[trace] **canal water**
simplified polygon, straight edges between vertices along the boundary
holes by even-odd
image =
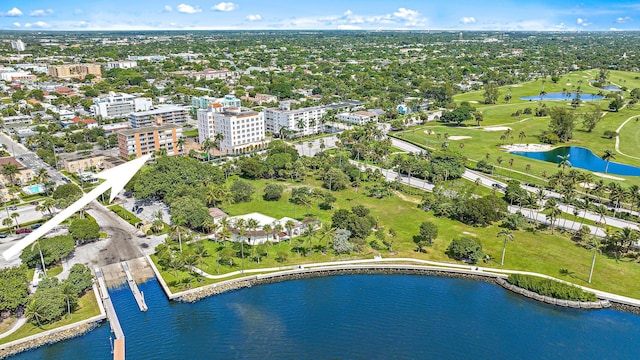
[[[208,298],[193,304],[169,303],[155,279],[140,285],[150,307],[147,313],[140,312],[128,288],[117,289],[110,293],[122,324],[126,339],[127,359],[475,359],[640,359],[640,316],[612,310],[577,310],[546,305],[508,292],[497,285],[469,280],[411,275],[346,275],[290,281],[244,289]],[[108,323],[86,335],[18,355],[15,359],[111,359]]]

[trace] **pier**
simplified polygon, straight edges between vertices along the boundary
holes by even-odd
[[[139,307],[140,311],[145,312],[149,309],[145,302],[144,295],[139,289],[132,275],[131,271],[127,262],[121,262],[121,265],[126,275],[128,285]]]
[[[109,296],[106,284],[102,270],[98,268],[95,270],[95,274],[98,281],[101,296],[109,323],[112,331],[115,336],[115,339],[113,343],[113,360],[125,360],[125,338],[114,307],[112,302]]]

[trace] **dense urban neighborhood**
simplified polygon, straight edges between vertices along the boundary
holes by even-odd
[[[211,296],[224,281],[316,267],[396,260],[507,277],[509,283],[557,300],[595,303],[603,300],[639,307],[640,250],[640,76],[638,44],[640,32],[374,31],[286,31],[0,32],[0,197],[0,252],[8,249],[105,182],[98,174],[150,155],[150,160],[119,193],[103,193],[13,258],[0,258],[0,345],[105,313],[97,288],[112,275],[105,269],[115,264],[129,283],[142,311],[147,311],[128,265],[141,258],[164,285],[167,296]]]

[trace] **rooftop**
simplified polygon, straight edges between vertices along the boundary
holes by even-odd
[[[146,111],[137,112],[131,113],[131,115],[138,116],[154,115],[168,113],[166,112],[182,111],[187,112],[188,108],[184,107],[171,105],[172,106],[166,106],[158,107],[158,108]]]
[[[163,125],[138,128],[125,129],[118,132],[118,134],[122,134],[128,136],[134,135],[136,134],[147,133],[156,131],[160,131],[174,129],[179,129],[182,127],[172,124],[163,124]]]

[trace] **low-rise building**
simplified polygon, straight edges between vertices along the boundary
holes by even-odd
[[[73,173],[89,171],[91,169],[102,169],[102,162],[104,158],[104,155],[72,155],[63,157],[62,161],[63,167],[67,172]]]
[[[236,98],[234,95],[227,95],[222,98],[209,97],[209,96],[194,97],[191,99],[192,103],[192,107],[195,109],[208,109],[209,107],[217,104],[221,107],[227,108],[228,107],[241,107],[241,100]]]
[[[26,115],[16,115],[14,116],[8,116],[6,117],[0,116],[0,122],[1,122],[3,126],[9,126],[28,125],[32,124],[32,119],[30,116]]]
[[[220,112],[213,112],[214,133],[222,135],[218,146],[219,150],[228,154],[238,154],[250,151],[262,149],[266,147],[264,114],[247,109],[235,108],[227,108]]]
[[[160,106],[156,108],[146,111],[130,113],[129,118],[130,124],[132,128],[141,128],[150,126],[154,124],[167,124],[184,125],[187,121],[189,112],[188,108],[179,106]]]
[[[98,97],[93,99],[94,104],[90,108],[91,114],[94,116],[100,116],[105,119],[123,118],[134,112],[149,111],[152,106],[152,100],[149,98],[140,98],[129,94],[112,92],[108,94],[110,95]]]
[[[25,184],[34,180],[34,172],[32,169],[28,168],[16,159],[13,157],[2,157],[0,160],[0,182],[6,186],[12,183],[15,184]],[[3,168],[8,165],[13,165],[17,168],[17,172],[11,176],[3,174]]]
[[[298,137],[301,136],[315,134],[322,131],[323,117],[326,111],[324,107],[320,106],[303,108],[291,110],[289,103],[282,103],[279,108],[270,108],[264,110],[265,126],[265,130],[274,134],[279,134],[285,130],[291,135]]]
[[[374,113],[366,111],[357,111],[352,113],[347,112],[338,114],[337,116],[339,120],[351,123],[357,125],[362,125],[371,122],[378,122],[378,116]]]
[[[0,71],[0,79],[9,82],[23,82],[34,81],[38,78],[36,76],[28,72],[24,71]]]
[[[182,137],[182,127],[172,124],[165,124],[161,125],[128,129],[118,132],[118,144],[120,157],[127,159],[131,157],[139,157],[143,155],[155,153],[157,151],[165,150],[167,155],[171,156],[180,155],[180,150],[178,144],[179,139]]]
[[[126,69],[133,68],[137,67],[137,62],[134,60],[125,60],[121,61],[111,61],[107,62],[106,68],[109,69],[119,68],[120,69]]]
[[[94,75],[97,77],[101,77],[101,69],[100,65],[96,64],[66,64],[64,65],[57,65],[49,66],[48,70],[48,74],[54,77],[66,79],[75,78],[80,79],[84,79],[86,75]]]
[[[277,102],[278,100],[277,96],[273,95],[265,94],[257,94],[253,97],[247,96],[241,96],[241,99],[249,102],[253,104],[261,105],[265,103]]]

